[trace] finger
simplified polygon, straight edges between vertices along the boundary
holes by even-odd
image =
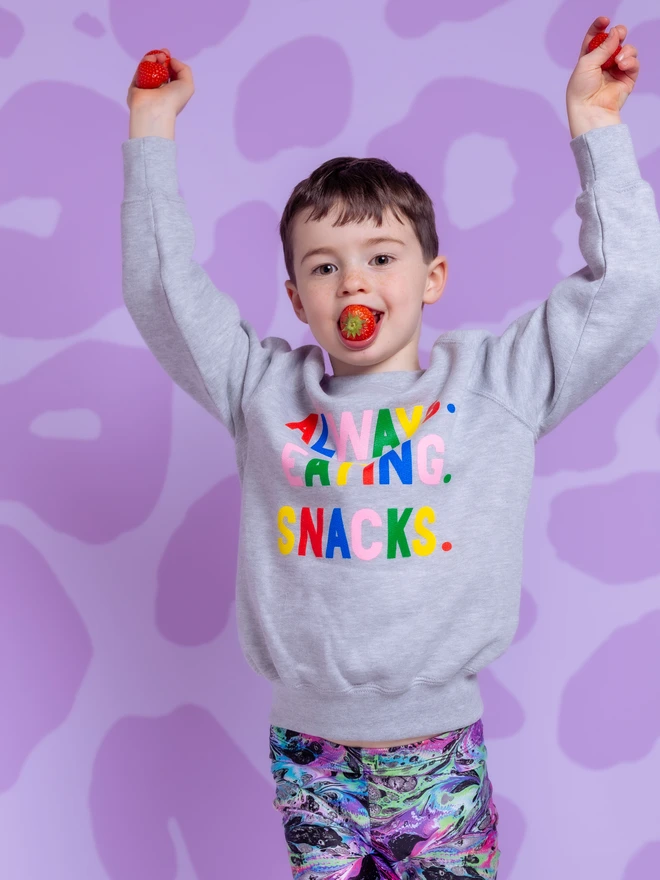
[[[634,78],[639,72],[640,68],[640,64],[639,60],[636,56],[628,55],[621,61],[616,63],[616,67],[625,74]]]
[[[621,51],[615,56],[615,66],[608,68],[609,72],[612,73],[615,67],[624,72],[629,74],[633,70],[639,67],[639,62],[637,61],[638,51],[636,47],[628,44],[621,48]]]
[[[627,44],[621,47],[621,51],[617,56],[615,60],[618,61],[624,57],[631,57],[635,58],[638,57],[638,51],[637,47],[631,44]]]
[[[625,42],[628,33],[627,29],[625,25],[620,24],[615,26],[612,30],[616,30],[620,39],[621,43]]]
[[[143,60],[154,61],[161,63],[166,63],[169,58],[171,53],[166,49],[161,49],[159,50],[155,50],[148,53],[144,56]]]
[[[193,79],[191,68],[187,65],[178,59],[171,57],[170,62],[170,66],[176,75],[176,79],[179,80],[192,83]]]
[[[591,51],[585,56],[588,60],[587,64],[595,68],[601,66],[613,55],[618,52],[621,46],[618,29],[613,27],[609,33],[606,40],[599,46]]]
[[[591,25],[584,38],[580,53],[580,57],[587,54],[588,46],[595,35],[605,30],[609,24],[610,20],[607,16],[599,16]]]

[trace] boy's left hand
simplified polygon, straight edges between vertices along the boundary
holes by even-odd
[[[621,123],[620,111],[633,89],[639,73],[638,50],[632,44],[622,45],[616,56],[617,62],[607,70],[602,70],[601,65],[616,51],[620,41],[624,44],[628,29],[623,25],[612,27],[608,38],[601,46],[589,53],[588,46],[595,35],[605,30],[611,20],[603,15],[595,20],[584,38],[578,62],[567,86],[566,100],[570,130],[573,138],[593,128]]]

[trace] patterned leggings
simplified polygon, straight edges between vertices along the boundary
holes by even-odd
[[[281,812],[289,858],[294,880],[453,880],[457,878],[496,880],[500,852],[497,843],[498,815],[486,766],[487,750],[484,743],[482,723],[480,719],[472,725],[411,744],[384,748],[347,747],[319,737],[270,725],[271,771],[277,786],[273,807]]]

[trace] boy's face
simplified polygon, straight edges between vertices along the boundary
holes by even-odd
[[[402,223],[389,211],[384,212],[382,225],[378,226],[371,220],[339,226],[332,225],[339,215],[339,207],[320,220],[308,221],[310,210],[296,214],[292,228],[293,256],[297,284],[288,279],[285,284],[295,312],[301,321],[308,323],[316,340],[327,351],[335,376],[401,370],[419,370],[418,347],[422,321],[422,303],[434,303],[441,295],[447,279],[447,259],[439,256],[429,264],[424,262],[421,246],[409,221]],[[338,319],[343,309],[350,303],[365,305],[383,312],[375,339],[364,349],[352,350],[345,346],[339,331]],[[388,239],[379,243],[369,239]]]

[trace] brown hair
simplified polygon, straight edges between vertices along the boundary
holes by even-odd
[[[328,160],[311,173],[309,177],[296,185],[289,198],[280,221],[279,230],[283,246],[285,264],[290,280],[295,284],[291,230],[294,216],[301,211],[312,207],[308,220],[316,220],[324,218],[337,203],[344,209],[333,225],[340,226],[352,222],[360,222],[367,218],[374,220],[379,227],[382,223],[383,211],[388,208],[401,223],[401,214],[408,218],[420,243],[424,260],[429,263],[437,256],[439,246],[433,204],[427,193],[409,173],[398,171],[388,161],[376,158],[339,157]]]

